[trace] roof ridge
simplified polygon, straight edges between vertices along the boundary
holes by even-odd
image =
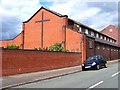
[[[26,21],[22,22],[24,23],[29,22],[38,12],[42,9],[44,9],[60,17],[66,17],[64,16],[69,17],[67,15],[63,15],[54,11],[49,9],[42,6],[41,7],[38,11],[33,14],[33,16]]]
[[[52,12],[61,16],[65,16],[55,11],[51,10],[48,8],[42,6],[41,8],[47,9],[47,10]]]

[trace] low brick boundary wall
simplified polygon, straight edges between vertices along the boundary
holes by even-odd
[[[27,50],[11,50],[3,49],[2,52],[0,50],[0,54],[1,52],[2,54],[2,76],[6,76],[11,75],[25,73],[38,71],[42,71],[55,69],[74,66],[80,65],[82,61],[81,62],[82,55],[81,57],[81,53],[66,52],[67,53],[61,52],[55,52],[43,51]]]

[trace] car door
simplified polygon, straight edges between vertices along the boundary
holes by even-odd
[[[103,61],[101,56],[98,56],[99,65],[102,66],[104,62]]]
[[[105,63],[105,61],[103,57],[101,55],[100,58],[100,60],[102,67]]]

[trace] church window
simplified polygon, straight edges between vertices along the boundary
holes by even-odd
[[[88,34],[88,29],[85,29],[85,33]]]
[[[91,31],[91,36],[94,36],[94,32]]]
[[[103,36],[101,34],[100,39],[103,39]]]
[[[73,21],[69,19],[68,20],[68,26],[70,29],[74,29],[74,21]]]
[[[104,40],[106,40],[106,37],[104,37]]]
[[[115,43],[114,39],[113,42],[114,43]]]
[[[81,27],[79,27],[79,31],[77,32],[81,32]]]
[[[110,39],[110,42],[112,42],[112,39]]]
[[[99,38],[98,32],[97,34],[96,32],[96,37]]]
[[[85,31],[85,29],[83,28],[81,28],[81,32],[84,33]]]

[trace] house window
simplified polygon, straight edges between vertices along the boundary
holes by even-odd
[[[109,38],[106,40],[109,41]]]
[[[90,40],[89,43],[89,48],[92,48],[92,40]]]

